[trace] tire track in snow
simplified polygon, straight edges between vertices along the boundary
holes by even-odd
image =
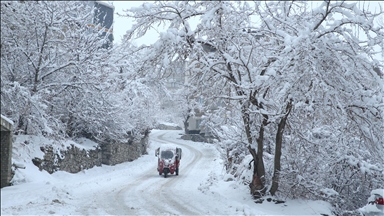
[[[178,196],[172,192],[178,190],[174,186],[176,181],[181,181],[180,176],[169,175],[165,180],[163,176],[158,176],[157,180],[147,187],[156,189],[151,193],[144,193],[143,196],[150,204],[147,213],[154,214],[174,214],[178,215],[182,214],[193,215],[199,214],[199,210],[191,211],[191,209],[187,207],[187,202],[180,200]],[[192,167],[196,165],[196,161],[201,157],[201,153],[199,152],[198,158],[196,155],[192,154],[188,157],[184,157],[181,161],[180,170],[185,172],[186,168],[190,169]],[[160,143],[173,143],[169,141],[166,141],[161,137],[167,132],[162,132],[162,134],[153,139]],[[150,173],[157,173],[156,168]],[[183,145],[181,146],[187,147],[190,149],[188,146]],[[155,209],[150,208],[155,206]]]
[[[144,174],[136,177],[134,176],[127,176],[127,183],[121,183],[121,179],[119,182],[111,182],[111,184],[117,184],[107,188],[102,188],[102,190],[95,192],[93,197],[89,197],[92,199],[89,206],[84,207],[81,211],[82,214],[89,215],[95,215],[100,214],[100,210],[104,210],[105,214],[118,215],[130,215],[135,214],[135,209],[131,202],[125,202],[125,196],[126,192],[135,188],[143,182],[148,180],[147,172],[148,173],[150,172],[156,167],[154,166],[144,171]],[[118,186],[122,186],[122,188],[117,188]]]
[[[170,177],[174,177],[171,181],[167,181],[165,186],[169,188],[173,188],[177,187],[190,189],[186,192],[190,194],[186,196],[181,196],[181,195],[177,189],[168,191],[170,192],[167,195],[167,199],[172,200],[172,202],[177,203],[185,209],[186,208],[195,212],[194,215],[199,214],[206,214],[209,212],[202,212],[202,205],[207,204],[203,201],[197,206],[193,206],[190,200],[193,196],[193,193],[201,193],[195,188],[191,187],[191,185],[186,185],[184,179],[193,177],[194,175],[199,174],[199,170],[204,169],[206,166],[207,161],[209,161],[210,157],[204,153],[193,147],[184,143],[179,142],[172,139],[167,139],[163,137],[167,133],[164,133],[157,137],[158,141],[165,143],[172,143],[183,147],[183,154],[185,159],[184,149],[188,149],[190,155],[194,155],[191,161],[187,161],[187,165],[183,168],[181,163],[180,168],[180,172],[179,176],[174,176],[170,175]],[[187,214],[185,211],[181,214]],[[199,176],[200,181],[202,177]],[[183,162],[183,158],[181,161]]]
[[[206,212],[202,212],[201,206],[197,206],[191,205],[189,193],[193,198],[193,193],[201,193],[197,188],[189,187],[186,182],[190,182],[188,178],[195,177],[199,173],[196,169],[204,168],[204,163],[207,163],[206,155],[197,149],[189,145],[171,139],[163,138],[167,131],[158,131],[153,134],[152,140],[161,143],[172,143],[183,147],[183,156],[180,166],[180,176],[170,175],[166,178],[159,176],[156,170],[157,163],[155,163],[148,169],[143,170],[143,174],[127,176],[127,182],[120,180],[110,182],[114,185],[96,192],[89,202],[80,212],[86,215],[93,215],[103,213],[111,215],[190,215],[209,214]],[[201,205],[206,205],[209,203],[202,203]]]

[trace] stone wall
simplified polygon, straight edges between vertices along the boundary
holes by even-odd
[[[158,124],[155,128],[161,130],[181,130],[183,129],[179,126],[174,126],[162,124]]]
[[[51,174],[56,171],[60,170],[72,173],[76,173],[82,170],[91,168],[95,166],[102,166],[102,153],[100,147],[94,150],[90,150],[80,149],[72,144],[71,147],[68,147],[67,150],[59,150],[55,149],[51,146],[41,147],[41,151],[45,152],[43,159],[35,158],[32,160],[34,164],[40,168],[40,170],[45,170]]]
[[[0,121],[1,129],[1,143],[0,141],[1,147],[1,188],[7,186],[9,186],[10,181],[12,177],[11,168],[12,170],[11,162],[12,164],[12,132],[11,134],[12,129],[12,125],[6,118],[1,115]]]
[[[132,161],[138,158],[142,155],[147,153],[146,151],[148,143],[148,136],[147,134],[144,138],[136,140],[131,140],[130,142],[126,143],[103,144],[101,145],[102,153],[102,163],[108,165],[113,165],[128,161]]]
[[[148,133],[146,133],[144,138],[131,140],[127,143],[105,143],[93,150],[80,149],[73,145],[65,150],[54,149],[53,146],[49,146],[41,147],[41,149],[44,153],[44,158],[35,158],[31,161],[41,170],[45,170],[50,173],[60,170],[72,173],[76,173],[82,170],[91,168],[95,166],[101,166],[102,164],[109,165],[113,165],[128,161],[132,161],[144,154],[147,154],[146,150],[148,143]]]
[[[213,137],[206,137],[202,134],[185,134],[181,136],[181,139],[186,140],[190,140],[196,142],[202,142],[209,143],[213,143]]]
[[[11,139],[12,141],[12,136],[10,131],[1,131],[1,180],[1,188],[9,185],[11,178],[11,158],[12,144]]]

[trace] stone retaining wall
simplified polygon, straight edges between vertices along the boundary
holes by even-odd
[[[213,143],[213,137],[206,137],[202,134],[185,134],[181,136],[181,139],[186,140],[190,140],[196,142],[202,142],[209,143]]]
[[[95,166],[101,166],[102,164],[113,165],[128,161],[132,161],[144,154],[147,154],[146,150],[148,143],[148,133],[146,133],[144,138],[132,140],[128,143],[105,143],[93,150],[89,150],[81,149],[73,145],[72,145],[65,150],[54,149],[53,146],[49,146],[41,147],[41,151],[45,153],[43,159],[35,158],[32,160],[35,165],[39,167],[40,170],[45,170],[50,173],[60,170],[72,173],[76,173],[82,170],[91,168]]]
[[[162,124],[158,124],[155,128],[161,130],[181,130],[183,129],[179,126],[174,126]]]
[[[56,171],[60,170],[72,173],[76,173],[82,170],[91,168],[95,166],[102,166],[102,153],[99,147],[94,150],[90,150],[80,149],[72,144],[71,147],[68,147],[67,150],[59,150],[55,149],[51,146],[41,147],[41,150],[45,153],[43,159],[35,158],[32,160],[34,164],[40,168],[40,170],[45,170],[51,174]]]
[[[146,148],[147,150],[148,140],[148,135],[145,136],[145,137],[139,140],[133,140],[126,144],[119,143],[109,144],[105,144],[101,145],[102,153],[102,163],[108,165],[113,165],[128,161],[132,161],[136,159],[142,155],[147,153]]]

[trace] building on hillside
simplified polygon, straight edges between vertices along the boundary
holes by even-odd
[[[114,40],[113,33],[114,10],[114,6],[104,2],[98,1],[86,1],[86,5],[87,3],[94,11],[94,15],[88,24],[88,27],[97,28],[97,30],[105,29],[104,30],[100,37],[105,37],[108,33],[108,42],[103,45],[102,48],[107,48],[111,47]]]

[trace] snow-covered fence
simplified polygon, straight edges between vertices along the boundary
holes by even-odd
[[[1,166],[1,188],[9,185],[11,178],[11,171],[12,167],[11,163],[12,159],[12,130],[13,122],[7,118],[5,116],[1,115]]]

